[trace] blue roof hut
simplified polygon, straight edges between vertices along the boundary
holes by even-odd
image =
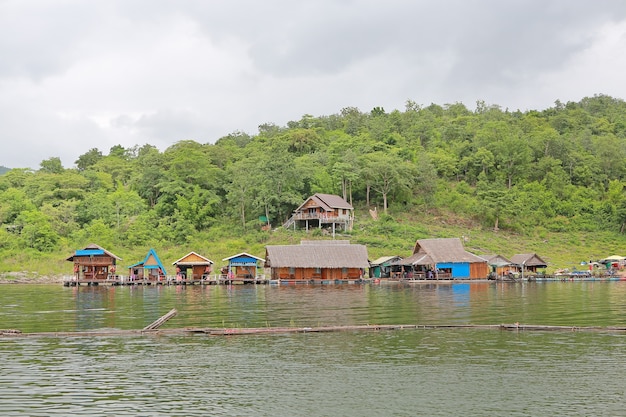
[[[143,261],[139,262],[128,267],[130,281],[159,282],[164,280],[166,276],[166,271],[162,263],[154,249],[150,249]]]

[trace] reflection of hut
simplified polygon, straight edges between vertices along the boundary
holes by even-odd
[[[121,258],[95,244],[91,244],[83,249],[78,250],[71,256],[66,259],[74,263],[74,281],[78,283],[82,282],[91,283],[96,283],[116,276],[116,262]]]
[[[271,267],[271,279],[296,282],[321,281],[355,281],[363,278],[365,269],[369,267],[367,251],[365,245],[353,244],[348,241],[304,241],[299,245],[266,246],[266,267]]]
[[[389,278],[391,275],[392,267],[392,263],[403,259],[399,256],[385,256],[370,262],[370,277],[379,278]]]
[[[499,277],[506,275],[509,271],[512,264],[510,260],[503,256],[498,254],[493,254],[489,255],[481,255],[482,258],[486,260],[491,270],[490,277],[494,278]]]
[[[208,277],[212,271],[212,265],[215,263],[211,260],[194,252],[191,252],[173,263],[176,268],[176,273],[177,279],[180,279],[190,281],[200,281],[204,278]]]
[[[515,271],[525,273],[529,272],[532,273],[536,273],[539,268],[547,268],[547,263],[541,259],[538,255],[534,253],[528,254],[517,254],[511,257],[511,269]]]
[[[129,278],[131,282],[136,281],[159,282],[163,281],[166,276],[166,272],[164,267],[154,249],[150,249],[143,261],[137,263],[128,267],[129,271]]]
[[[223,261],[228,261],[227,265],[223,267],[221,273],[226,276],[222,277],[228,281],[247,282],[254,282],[260,274],[259,275],[259,270],[263,268],[264,259],[245,253],[240,253],[230,257],[224,258]]]

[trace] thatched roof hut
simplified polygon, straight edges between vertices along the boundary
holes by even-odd
[[[351,244],[346,241],[305,241],[298,245],[284,245],[266,246],[266,267],[270,268],[273,279],[285,279],[281,276],[287,276],[292,279],[356,279],[362,276],[365,269],[369,267],[367,251],[365,245]]]

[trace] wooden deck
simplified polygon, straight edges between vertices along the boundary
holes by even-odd
[[[180,285],[184,286],[189,285],[239,285],[248,284],[259,285],[268,284],[269,282],[263,274],[255,277],[229,277],[226,275],[210,275],[197,279],[178,279],[175,277],[169,277],[158,279],[152,278],[136,279],[132,279],[127,276],[119,276],[109,277],[105,279],[77,279],[74,277],[64,279],[63,285],[67,287],[82,286],[98,286],[102,285],[117,286],[136,286],[143,285],[147,286],[154,285]]]

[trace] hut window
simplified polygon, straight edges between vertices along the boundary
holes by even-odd
[[[318,267],[316,268],[315,269],[315,273],[317,274],[321,274],[321,269],[322,268]]]
[[[294,267],[290,267],[289,270],[289,274],[293,275],[294,273],[295,275],[295,269]]]
[[[344,267],[343,269],[342,267],[342,272],[343,274],[347,274],[348,270],[348,268]]]

